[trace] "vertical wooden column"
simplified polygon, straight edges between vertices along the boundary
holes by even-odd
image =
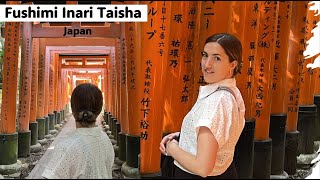
[[[305,23],[302,18],[307,16],[307,9],[304,7],[309,3],[300,1],[298,2],[293,2],[292,7],[292,12],[290,29],[289,42],[289,49],[287,69],[287,91],[288,104],[287,115],[286,132],[287,130],[286,138],[287,144],[286,148],[285,167],[285,171],[290,175],[296,173],[297,163],[296,157],[298,145],[298,136],[299,132],[297,131],[298,117],[298,109],[299,93],[298,76],[300,73],[298,66],[299,60],[302,59],[303,51],[303,45],[299,43],[301,39],[304,39],[305,34],[300,30],[305,27]]]
[[[20,22],[5,22],[5,31],[4,33],[5,37],[4,52],[3,75],[2,98],[1,114],[0,129],[0,138],[2,139],[2,143],[0,145],[0,164],[3,165],[13,164],[17,162],[18,140],[18,135],[16,132],[16,105],[17,83],[17,79],[18,61],[19,53],[20,31]],[[21,2],[8,1],[7,4],[15,4]]]
[[[259,30],[258,26],[260,21],[260,15],[259,11],[262,2],[256,1],[248,1],[246,2],[237,2],[231,6],[235,11],[231,11],[232,15],[230,19],[230,27],[229,32],[233,34],[238,37],[242,44],[242,67],[240,72],[235,78],[237,82],[237,86],[239,89],[243,98],[246,109],[245,113],[245,117],[246,121],[245,126],[237,143],[234,158],[235,163],[240,179],[252,179],[253,174],[254,150],[254,142],[255,120],[253,117],[255,115],[251,112],[251,108],[253,99],[252,95],[253,89],[252,85],[254,76],[254,62],[256,61],[258,41],[258,34]]]
[[[162,61],[166,61],[167,65],[167,70],[165,73],[165,80],[166,86],[164,89],[165,100],[164,101],[164,108],[163,133],[168,133],[180,131],[182,122],[185,116],[191,108],[192,99],[193,89],[193,62],[192,55],[187,51],[192,51],[193,47],[193,39],[196,15],[195,14],[196,2],[173,2],[167,6],[167,22],[163,26],[172,28],[174,26],[175,31],[170,31],[166,34],[170,37],[160,42],[163,43],[163,47],[167,47]],[[176,16],[181,16],[181,20],[177,21]]]
[[[291,18],[292,6],[292,2],[288,1],[286,2],[279,2],[279,16],[277,17],[278,25],[275,30],[276,31],[275,48],[273,72],[271,91],[272,91],[272,102],[271,106],[270,127],[269,134],[272,141],[272,152],[271,175],[278,175],[283,174],[284,169],[285,149],[285,130],[287,115],[286,116],[288,100],[286,97],[287,78],[286,76],[287,70],[288,46],[290,30]]]
[[[53,93],[54,99],[53,97],[54,102],[53,102],[55,118],[55,124],[59,124],[58,121],[58,97],[59,99],[58,94],[58,72],[60,59],[59,58],[59,54],[55,53],[54,54],[54,76],[53,89]]]
[[[22,42],[21,66],[20,71],[20,81],[19,100],[18,117],[17,117],[19,124],[18,129],[19,127],[18,138],[18,157],[27,157],[30,153],[30,147],[31,141],[30,137],[31,133],[29,130],[30,107],[31,89],[31,82],[32,78],[31,74],[32,68],[32,39],[31,35],[32,27],[32,23],[30,22],[23,23]]]
[[[45,127],[45,135],[48,135],[49,133],[49,118],[48,114],[49,104],[49,74],[50,56],[50,52],[46,50],[48,49],[45,46],[45,53],[44,51],[45,56],[45,60],[44,77],[44,109]]]
[[[49,53],[50,57],[49,62],[49,82],[49,90],[48,88],[49,96],[48,112],[49,120],[49,130],[54,130],[54,127],[56,123],[55,121],[54,104],[55,92],[54,87],[55,79],[54,81],[55,75],[55,54],[50,52]]]
[[[121,52],[120,57],[121,61],[120,74],[121,94],[120,98],[121,98],[120,114],[121,124],[121,132],[125,133],[123,134],[128,134],[129,132],[128,112],[128,99],[127,72],[127,48],[125,33],[126,26],[125,28],[125,23],[121,23]]]
[[[112,108],[111,112],[113,117],[116,117],[116,71],[115,54],[115,49],[113,46],[111,49],[110,58],[110,62],[111,78],[111,90],[112,88],[111,95],[111,110]]]
[[[56,104],[57,112],[57,116],[56,121],[57,119],[57,124],[60,124],[61,122],[61,105],[62,101],[61,96],[61,87],[62,89],[61,82],[61,70],[62,72],[61,67],[62,59],[59,55],[58,53],[56,56],[57,57],[58,57],[59,61],[58,59],[56,66],[57,64],[57,73],[56,71],[57,75],[56,74],[57,78],[57,86],[56,84],[57,90],[57,99]]]
[[[254,157],[254,161],[253,178],[270,178],[271,172],[272,143],[272,141],[269,137],[270,118],[271,106],[271,89],[273,70],[276,33],[274,33],[277,26],[277,22],[276,17],[278,16],[278,12],[279,6],[277,6],[277,2],[267,1],[263,1],[260,7],[260,22],[258,26],[259,30],[257,48],[257,55],[256,60],[254,64],[255,68],[253,86],[253,98],[254,98],[252,106],[254,114],[254,118],[256,119],[255,134]]]
[[[122,121],[120,117],[121,111],[121,92],[121,82],[120,77],[121,73],[120,69],[121,63],[121,47],[120,42],[121,44],[121,40],[122,39],[118,38],[116,40],[115,54],[116,78],[116,111],[116,115],[118,122],[118,123],[122,124]]]
[[[314,91],[314,95],[320,95],[320,72],[319,67],[317,70],[316,68],[315,75],[315,82]]]
[[[45,48],[44,39],[40,39],[39,57],[38,76],[38,88],[37,107],[37,111],[38,131],[38,138],[39,140],[43,140],[45,135],[45,111],[44,113],[45,107],[45,76],[46,78],[45,70],[46,66],[45,65]]]
[[[37,115],[37,104],[38,84],[38,74],[39,54],[39,38],[33,38],[32,41],[33,41],[32,46],[32,77],[31,90],[30,115],[30,119],[29,128],[31,132],[31,146],[38,144],[38,122],[36,121]]]
[[[167,9],[162,7],[163,2],[158,2],[155,1],[151,2],[140,2],[143,4],[148,4],[148,22],[141,23],[141,64],[140,75],[141,79],[139,79],[137,88],[138,92],[138,102],[137,107],[139,108],[140,132],[140,175],[148,174],[148,175],[160,172],[160,155],[159,144],[162,138],[162,128],[158,128],[162,126],[163,114],[163,97],[160,95],[163,94],[164,80],[167,65],[167,61],[161,61],[162,57],[158,53],[159,47],[154,45],[161,42],[160,28],[161,24],[161,11],[167,11]],[[175,17],[175,21],[182,21],[181,14]],[[149,49],[148,51],[144,51],[145,49]]]
[[[139,123],[138,115],[139,113],[138,108],[136,108],[138,102],[137,93],[138,89],[137,88],[137,83],[140,77],[138,77],[139,73],[138,72],[140,69],[140,42],[140,35],[138,23],[131,22],[125,24],[126,30],[125,28],[127,47],[128,47],[127,52],[127,60],[128,58],[127,67],[127,73],[128,101],[128,111],[129,131],[128,135],[139,136],[140,136]]]
[[[245,117],[247,121],[255,115],[251,112],[252,100],[252,86],[253,80],[254,66],[253,65],[256,59],[257,53],[257,45],[259,28],[258,27],[260,20],[260,16],[259,9],[261,5],[261,2],[251,2],[245,2],[245,10],[246,8],[244,27],[245,37],[242,41],[243,53],[242,58],[243,56],[243,65],[241,71],[241,73],[236,76],[237,83],[237,87],[238,87],[243,97],[246,108]],[[235,27],[234,29],[239,30]],[[241,34],[240,32],[237,34]],[[240,19],[240,14],[239,17]]]

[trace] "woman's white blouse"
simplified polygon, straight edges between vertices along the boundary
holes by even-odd
[[[244,112],[245,114],[245,106],[240,91],[236,86],[236,82],[234,78],[223,80],[217,83],[211,84],[204,86],[200,86],[198,98],[195,104],[189,113],[185,117],[182,124],[180,134],[179,147],[195,156],[197,153],[197,136],[200,126],[204,126],[209,128],[217,141],[219,146],[218,148],[215,166],[209,176],[216,176],[224,173],[233,161],[234,152],[236,144],[244,127],[245,121]],[[219,86],[227,86],[234,92],[236,99],[234,97],[231,93],[225,90],[222,90],[214,92]],[[194,174],[185,169],[175,160],[174,164],[186,172]]]
[[[69,136],[58,144],[55,148],[53,157],[48,164],[42,175],[44,177],[48,179],[112,179],[112,167],[114,163],[114,150],[111,142],[107,134],[102,131],[100,127],[95,127],[93,128],[78,128],[71,132]]]

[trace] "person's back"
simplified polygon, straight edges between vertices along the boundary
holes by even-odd
[[[101,111],[102,107],[102,93],[96,86],[86,83],[87,84],[82,84],[76,87],[71,96],[71,104],[73,115],[76,121],[76,129],[72,132],[64,140],[57,144],[54,150],[54,157],[51,159],[42,176],[47,178],[64,179],[96,179],[112,179],[112,166],[114,162],[114,150],[111,142],[109,138],[101,129],[102,128],[96,126],[95,123],[97,117]]]

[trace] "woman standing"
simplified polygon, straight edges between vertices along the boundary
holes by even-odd
[[[174,157],[175,171],[175,178],[219,178],[237,178],[238,176],[233,161],[235,147],[245,124],[245,106],[240,92],[236,85],[235,75],[240,72],[242,61],[242,49],[241,42],[231,34],[221,33],[212,36],[207,39],[202,54],[202,71],[204,78],[208,85],[200,87],[198,98],[195,104],[188,114],[184,118],[181,128],[181,132],[172,133],[164,137],[160,144],[160,149],[163,154]],[[180,136],[179,143],[173,138]]]

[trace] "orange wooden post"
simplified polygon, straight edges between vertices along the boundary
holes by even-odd
[[[49,91],[48,89],[49,95],[49,103],[48,107],[49,125],[49,130],[53,130],[55,129],[54,127],[56,123],[55,122],[54,104],[55,93],[54,86],[55,80],[54,82],[55,74],[55,63],[56,59],[55,58],[55,54],[49,52],[50,58],[49,62],[50,66],[49,67]]]
[[[121,52],[120,57],[121,62],[120,69],[120,73],[121,95],[120,93],[121,100],[120,105],[121,103],[120,110],[121,128],[121,132],[128,135],[129,131],[128,112],[128,97],[127,78],[127,58],[125,32],[125,23],[121,23],[121,44],[120,48]]]
[[[127,73],[128,101],[128,112],[129,130],[128,134],[132,136],[140,136],[139,123],[138,113],[139,114],[138,108],[136,108],[138,101],[137,95],[138,91],[137,83],[140,78],[138,71],[140,70],[140,39],[139,28],[138,23],[130,22],[131,23],[126,23],[126,30],[125,28],[127,47],[128,47],[127,52],[128,63],[127,64]]]
[[[29,128],[31,132],[31,146],[33,147],[38,144],[38,122],[36,121],[37,115],[37,104],[38,84],[38,74],[39,54],[39,38],[33,38],[32,49],[32,74],[31,93],[30,112],[30,119]]]
[[[162,126],[163,114],[163,97],[160,95],[163,94],[164,80],[167,65],[167,61],[161,61],[162,58],[159,53],[159,47],[154,45],[161,43],[161,38],[160,27],[162,23],[161,17],[161,11],[165,11],[168,9],[163,8],[163,4],[168,2],[154,2],[140,2],[143,4],[148,4],[148,22],[140,23],[141,27],[141,60],[140,71],[139,71],[141,79],[137,75],[138,101],[137,106],[139,110],[140,130],[140,172],[141,176],[145,175],[152,176],[160,172],[160,155],[159,144],[162,138],[162,128],[158,128]],[[177,15],[175,20],[180,21],[182,20],[180,15]],[[150,49],[147,51],[144,49]]]
[[[172,3],[167,5],[167,23],[162,26],[167,27],[167,35],[169,38],[161,41],[165,49],[162,61],[166,61],[167,65],[167,70],[165,73],[165,80],[166,86],[164,89],[165,100],[164,101],[164,111],[163,130],[164,134],[180,131],[181,125],[184,118],[193,105],[192,99],[193,91],[193,63],[192,54],[187,52],[189,51],[193,52],[194,44],[193,37],[196,26],[195,22],[196,18],[195,10],[197,3],[195,2],[170,2]],[[179,21],[175,18],[177,15],[181,15],[181,20]],[[174,27],[175,31],[170,31],[169,27]]]
[[[17,83],[17,79],[18,61],[19,53],[20,31],[20,22],[5,22],[5,33],[4,31],[5,38],[4,51],[3,76],[2,99],[1,115],[0,128],[0,138],[2,139],[2,143],[0,143],[0,164],[3,165],[13,164],[17,162],[18,140],[18,135],[16,132],[16,105]],[[18,4],[21,2],[7,1],[7,4]]]
[[[43,42],[43,39],[40,39],[39,59],[38,74],[38,88],[37,107],[37,112],[38,132],[38,138],[39,140],[43,140],[45,137],[45,116],[44,112],[45,108],[45,76],[46,78],[45,71],[46,73],[45,68],[45,46]]]
[[[59,55],[58,53],[54,53],[54,75],[53,90],[54,100],[53,98],[54,102],[54,112],[55,120],[55,124],[59,124],[58,121],[58,97],[59,99],[58,92],[58,69],[60,60],[59,59]]]
[[[257,52],[257,45],[259,28],[258,27],[260,21],[260,17],[259,8],[261,6],[261,2],[255,2],[245,2],[245,7],[246,11],[244,16],[245,16],[244,28],[245,36],[242,41],[243,53],[242,55],[243,59],[243,65],[241,71],[241,73],[236,76],[237,83],[237,87],[238,87],[241,93],[244,100],[245,106],[246,107],[245,116],[246,120],[250,120],[255,115],[251,112],[252,100],[252,88],[254,68],[253,64],[256,60]],[[234,27],[235,30],[239,30],[239,28]],[[239,23],[242,23],[239,18]],[[242,34],[240,32],[236,34]],[[238,37],[241,39],[241,35]],[[240,13],[238,17],[240,18]]]
[[[235,154],[235,163],[240,179],[252,179],[253,173],[254,151],[254,141],[255,121],[253,117],[254,115],[251,111],[252,101],[253,97],[252,96],[253,88],[252,88],[254,68],[254,62],[256,61],[257,51],[258,34],[259,30],[258,26],[260,21],[260,17],[259,8],[261,6],[261,2],[257,1],[249,1],[245,2],[234,2],[231,7],[232,8],[229,29],[229,33],[233,34],[238,37],[242,44],[242,66],[241,71],[235,78],[239,89],[243,98],[245,105],[246,109],[245,114],[246,123],[236,147]]]
[[[18,129],[19,127],[18,134],[18,157],[26,157],[30,155],[31,133],[29,130],[30,107],[31,89],[31,82],[32,78],[31,74],[32,66],[32,39],[31,35],[32,27],[32,23],[30,22],[23,23],[22,42],[21,68],[20,69],[20,81],[19,100],[18,117],[17,117],[19,124]]]
[[[116,95],[115,93],[116,99],[116,111],[117,125],[118,127],[121,123],[120,115],[121,113],[121,109],[120,101],[121,103],[120,97],[121,93],[120,76],[120,66],[121,62],[120,57],[120,39],[117,38],[116,40],[115,55],[115,62],[116,74],[115,72],[116,78],[116,85],[115,89]],[[116,139],[117,137],[117,132],[116,133]],[[115,129],[117,130],[117,128]]]
[[[45,59],[44,78],[44,109],[45,127],[45,135],[48,135],[49,133],[49,118],[48,114],[49,98],[49,72],[50,56],[50,52],[45,49],[47,48],[43,49],[45,50],[44,55],[45,53]]]
[[[56,121],[57,119],[57,124],[60,124],[62,119],[61,116],[62,116],[61,113],[61,87],[62,89],[61,82],[61,67],[62,59],[59,55],[58,53],[56,56],[57,57],[60,59],[57,61],[57,73],[56,71],[57,75],[56,74],[57,78],[57,86],[56,84],[57,90],[57,96],[56,101],[57,99],[56,103],[57,113]]]
[[[296,153],[297,155],[298,136],[299,132],[297,131],[298,115],[299,88],[298,84],[298,76],[300,72],[298,68],[298,62],[302,57],[303,53],[303,45],[300,44],[300,40],[305,38],[304,37],[305,34],[300,30],[305,26],[305,22],[303,22],[303,17],[307,16],[307,11],[304,7],[306,6],[308,2],[302,2],[293,2],[292,7],[292,12],[290,29],[289,42],[289,49],[287,69],[287,94],[288,102],[287,117],[286,130],[287,132],[286,137],[289,145],[295,145],[287,148],[286,153],[286,157],[285,171],[290,175],[296,173],[297,166]]]
[[[254,117],[256,120],[255,130],[254,161],[253,178],[269,178],[271,173],[271,169],[272,145],[272,141],[269,137],[270,111],[271,113],[271,87],[273,71],[273,62],[275,46],[275,41],[271,41],[276,38],[276,33],[273,33],[273,29],[276,29],[277,25],[277,20],[275,19],[278,15],[278,6],[273,3],[277,2],[263,1],[260,7],[260,22],[258,26],[259,30],[257,48],[257,54],[254,65],[255,66],[253,86],[253,98],[254,98],[252,106],[254,114]]]
[[[276,31],[275,48],[275,52],[273,60],[274,61],[272,83],[271,88],[272,94],[272,98],[269,135],[272,140],[272,151],[271,174],[275,175],[283,174],[284,169],[285,149],[285,136],[286,117],[287,107],[288,101],[286,97],[286,81],[288,50],[288,46],[291,20],[292,2],[288,1],[284,2],[279,2],[279,16],[277,17],[278,25],[275,30]]]

